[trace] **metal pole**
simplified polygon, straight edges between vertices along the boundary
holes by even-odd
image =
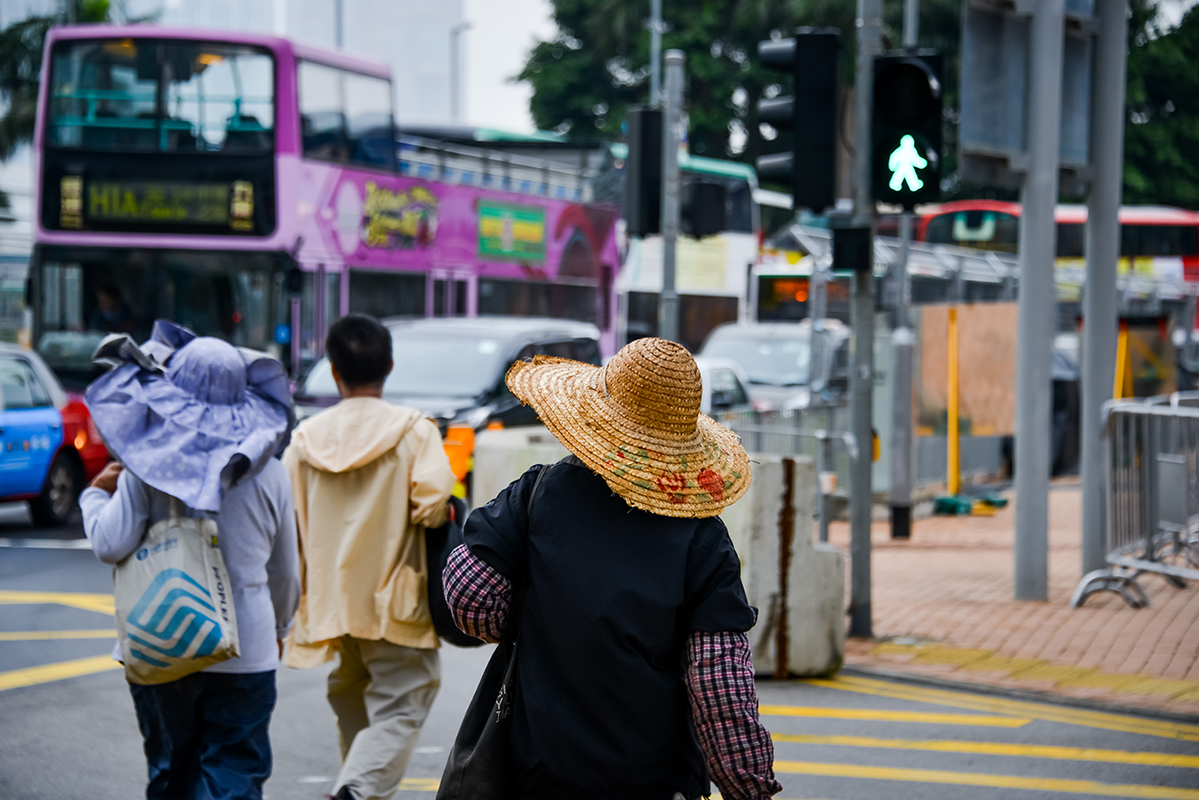
[[[858,442],[858,455],[851,463],[851,572],[850,635],[864,637],[872,636],[871,575],[871,522],[873,499],[871,476],[873,448],[872,412],[874,335],[873,330],[875,303],[873,266],[854,275],[852,307],[853,356],[851,382],[851,428]],[[854,204],[853,221],[855,226],[874,226],[874,205],[871,189],[871,122],[873,91],[873,61],[881,50],[883,0],[857,0],[857,31],[856,98],[854,124],[854,140],[856,156],[854,162]]]
[[[1119,252],[1118,208],[1121,202],[1127,23],[1127,0],[1097,0],[1096,9],[1098,28],[1094,52],[1091,133],[1091,161],[1094,172],[1088,199],[1088,220],[1086,234],[1086,281],[1083,301],[1084,321],[1082,353],[1081,466],[1082,478],[1082,575],[1105,566],[1103,403],[1112,397],[1117,350],[1118,322],[1116,277]],[[1195,323],[1193,316],[1186,321],[1188,336]]]
[[[960,393],[959,364],[958,309],[955,304],[948,309],[947,353],[948,357],[947,372],[948,382],[947,423],[947,493],[955,497],[961,489],[960,440],[960,420],[959,407]]]
[[[1048,600],[1048,531],[1051,423],[1052,348],[1056,313],[1054,209],[1058,192],[1064,21],[1064,0],[1042,0],[1034,5],[1030,31],[1029,81],[1027,146],[1029,161],[1022,188],[1023,209],[1019,235],[1020,289],[1018,299],[1018,326],[1016,393],[1016,522],[1014,556],[1015,600]]]
[[[676,266],[676,250],[680,213],[680,180],[678,162],[680,135],[680,113],[682,108],[685,55],[682,50],[670,50],[665,53],[665,108],[663,118],[663,129],[661,226],[663,254],[663,285],[659,303],[658,334],[662,338],[677,342],[679,337],[678,316],[678,297],[675,286]]]
[[[450,66],[450,116],[452,124],[460,124],[462,120],[461,107],[461,65],[460,44],[461,34],[473,27],[471,22],[464,22],[450,27],[450,52],[449,56]]]
[[[910,326],[911,283],[907,268],[913,231],[913,214],[905,209],[900,220],[901,249],[898,262],[894,267],[897,282],[896,327],[892,334],[893,383],[891,447],[891,538],[896,539],[909,539],[911,531],[912,453],[914,443],[912,419],[912,390],[915,336]],[[919,27],[919,0],[904,0],[903,47],[914,48],[918,45]]]
[[[917,46],[919,31],[919,0],[904,0],[903,35],[903,46],[906,48],[913,48]]]
[[[661,102],[660,77],[661,71],[661,41],[662,19],[662,0],[651,0],[651,20],[650,24],[651,40],[651,87],[650,106],[659,107]]]
[[[344,48],[344,0],[335,0],[334,11],[335,15],[334,26],[334,31],[335,47],[340,50]]]

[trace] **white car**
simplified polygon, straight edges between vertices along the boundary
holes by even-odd
[[[700,357],[695,359],[700,371],[702,382],[701,412],[710,416],[725,411],[748,410],[752,408],[747,391],[748,379],[738,363],[729,359]]]
[[[729,323],[719,326],[710,333],[700,352],[701,357],[726,359],[739,363],[748,379],[747,389],[754,408],[761,410],[805,408],[809,403],[811,389],[833,396],[844,392],[848,384],[848,346],[850,330],[844,323],[833,319],[824,320],[826,344],[821,364],[811,370],[812,323],[806,319],[799,322]]]

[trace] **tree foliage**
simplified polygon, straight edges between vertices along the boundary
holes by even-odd
[[[686,97],[691,151],[699,155],[752,161],[758,155],[783,149],[786,142],[767,143],[777,133],[758,124],[757,100],[791,92],[790,78],[759,66],[756,45],[762,39],[789,36],[797,25],[840,27],[843,38],[842,72],[848,83],[853,79],[855,0],[664,0],[662,48],[683,50],[687,56]],[[556,38],[536,45],[518,78],[533,86],[531,112],[538,127],[558,131],[578,139],[619,138],[627,106],[650,100],[648,5],[644,0],[554,0],[554,19],[559,29]],[[923,0],[921,44],[942,47],[952,59],[956,54],[961,0]],[[887,0],[884,37],[887,48],[900,46],[903,0]]]
[[[1124,203],[1159,203],[1199,209],[1199,70],[1194,66],[1199,55],[1199,6],[1188,11],[1177,27],[1167,31],[1158,30],[1153,23],[1154,3],[1137,3],[1131,21],[1126,105],[1128,109],[1125,130]]]
[[[752,162],[760,154],[786,150],[787,140],[767,141],[774,132],[759,125],[756,100],[790,92],[790,80],[757,64],[756,47],[758,40],[786,36],[799,25],[829,25],[842,28],[844,49],[842,69],[847,84],[853,81],[854,0],[663,0],[663,49],[677,48],[687,53],[687,107],[691,150],[694,154]],[[531,111],[537,127],[557,131],[577,139],[620,139],[627,106],[650,100],[648,6],[646,0],[552,0],[558,35],[535,46],[517,79],[532,85]],[[1130,0],[1128,90],[1129,117],[1126,131],[1125,202],[1163,202],[1199,209],[1199,71],[1192,66],[1199,58],[1199,7],[1188,13],[1177,28],[1164,32],[1156,27],[1158,0]],[[961,183],[956,179],[961,16],[962,0],[921,0],[919,45],[941,51],[945,67],[945,167],[947,198],[1013,194]],[[903,0],[884,0],[884,48],[901,46]]]
[[[64,20],[54,16],[31,16],[12,24],[0,31],[0,100],[3,104],[4,112],[0,117],[0,161],[9,158],[20,145],[30,143],[33,137],[38,89],[45,39],[49,29]],[[100,23],[110,21],[110,0],[71,0],[74,4],[74,19],[80,23]]]

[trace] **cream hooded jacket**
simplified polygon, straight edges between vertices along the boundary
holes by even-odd
[[[372,398],[350,398],[305,421],[297,428],[283,457],[294,493],[301,561],[302,596],[289,641],[286,665],[293,667],[315,666],[331,660],[343,635],[418,648],[435,648],[440,645],[428,610],[425,529],[445,523],[447,502],[455,482],[436,424],[417,411]]]

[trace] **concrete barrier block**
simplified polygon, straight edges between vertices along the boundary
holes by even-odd
[[[544,426],[538,425],[494,430],[486,430],[479,433],[476,438],[471,494],[471,507],[483,506],[535,464],[551,464],[560,460],[569,453]]]
[[[845,641],[844,595],[844,556],[832,546],[812,542],[817,472],[811,459],[795,458],[792,489],[793,531],[786,594],[786,672],[797,676],[824,675],[837,671],[843,661]],[[771,455],[753,455],[753,480],[746,496],[722,515],[742,562],[742,578],[750,603],[759,609],[758,623],[750,633],[752,656],[758,675],[773,676],[779,667],[779,626],[784,605],[780,569],[780,520],[785,495],[783,458]]]

